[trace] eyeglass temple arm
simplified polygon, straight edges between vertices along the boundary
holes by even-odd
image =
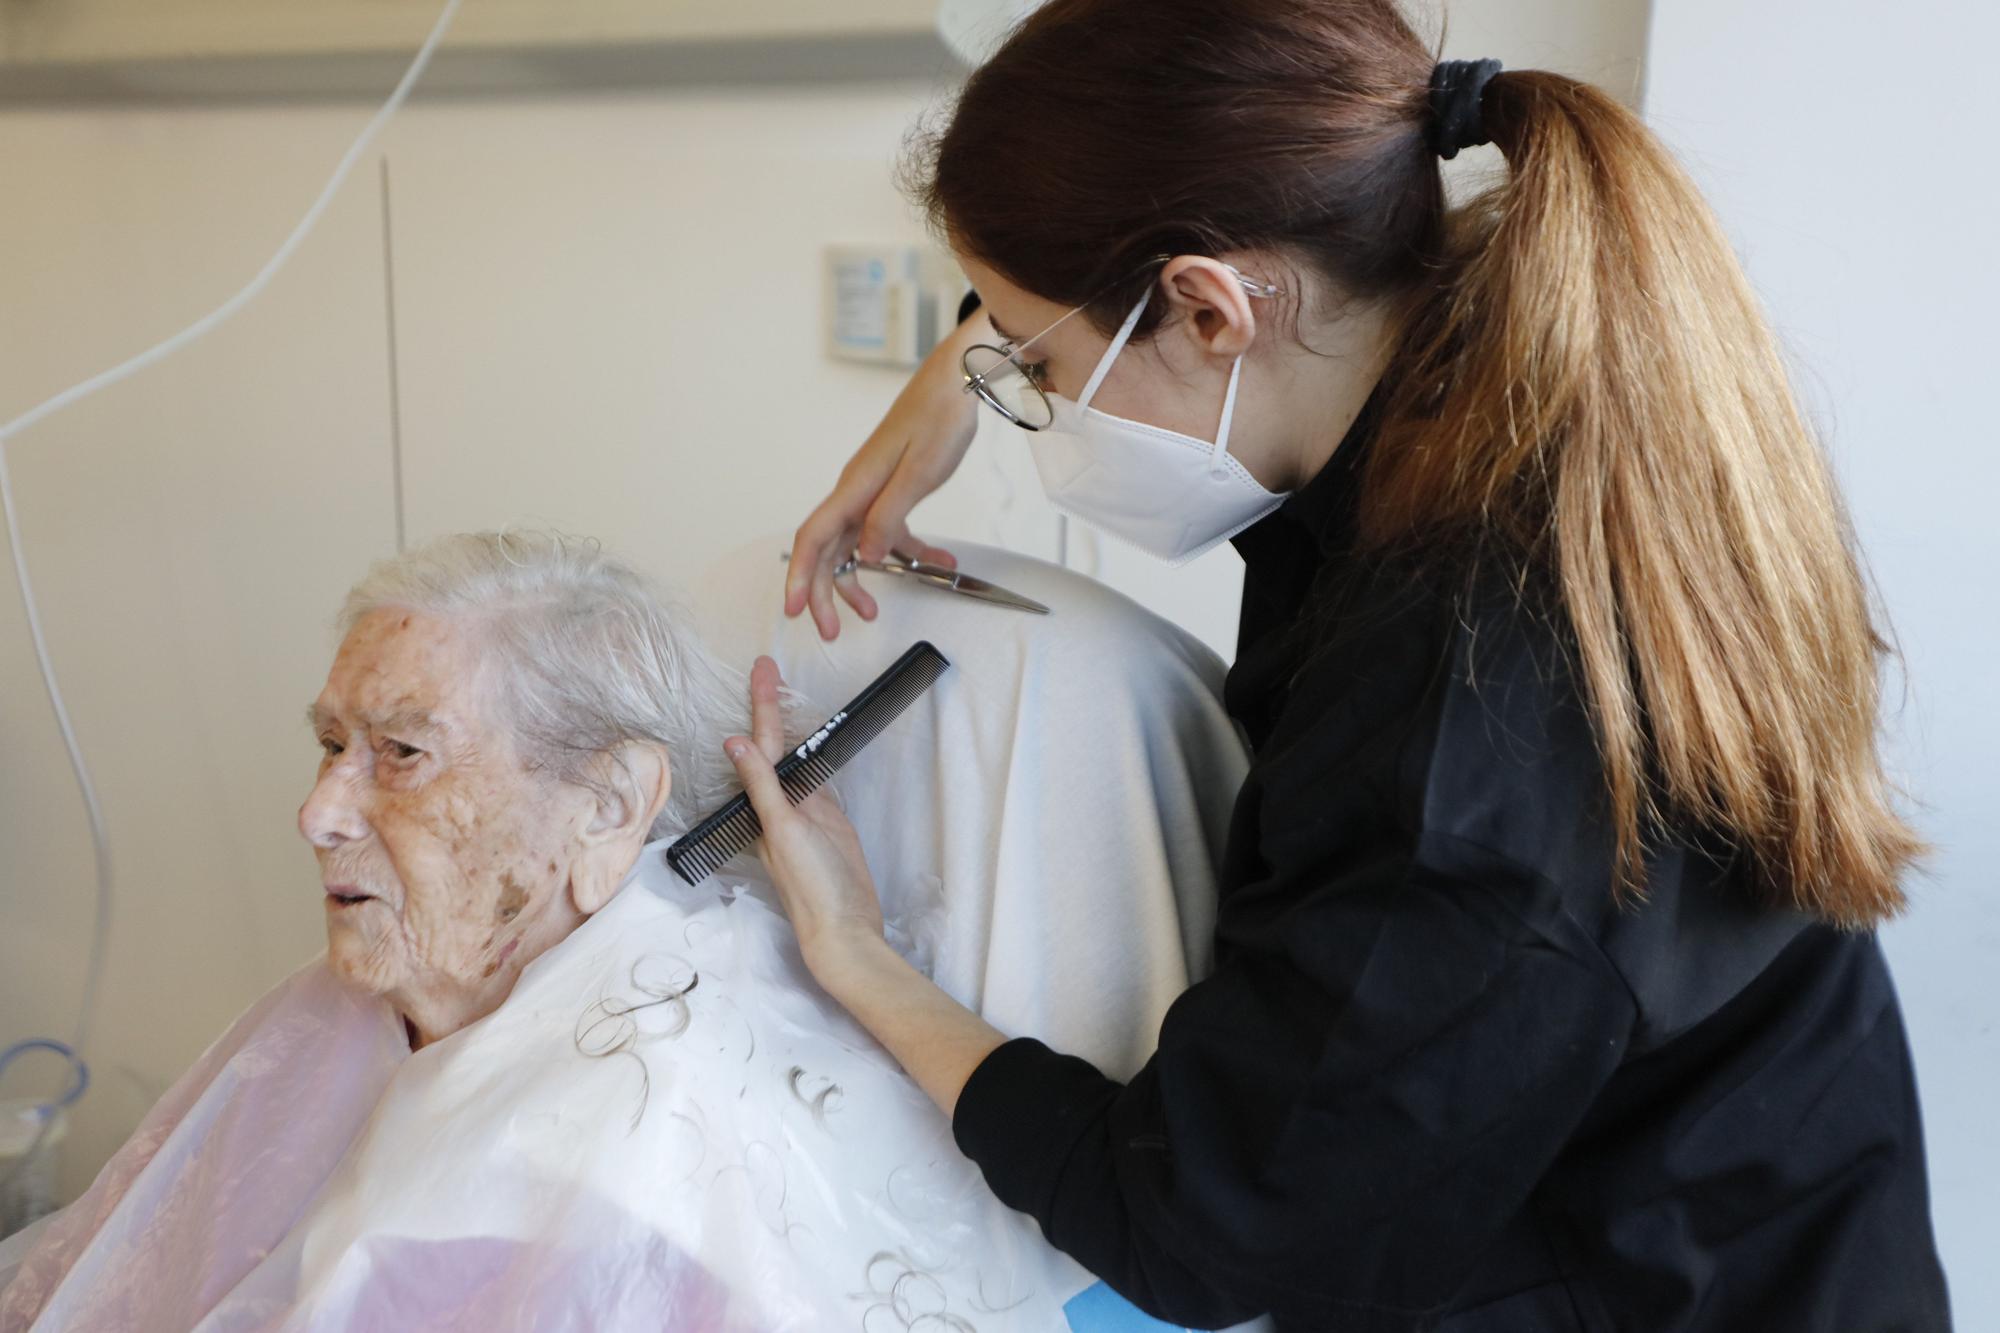
[[[1009,361],[1047,335],[1087,307],[1088,301],[1071,309],[1055,321],[1024,341],[1004,340],[997,350]],[[1248,295],[1263,298],[1275,297],[1283,290],[1275,284],[1248,277],[1234,266],[1218,260],[1230,271]],[[1159,254],[1149,258],[1140,268],[1170,260],[1173,256],[1166,254]],[[967,374],[964,389],[969,392],[975,387],[975,379],[983,380],[986,376],[982,373],[976,376]]]

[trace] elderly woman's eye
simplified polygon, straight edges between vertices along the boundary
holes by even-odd
[[[388,748],[394,757],[401,760],[410,760],[420,756],[424,753],[421,749],[401,742],[391,740],[388,744]]]
[[[319,737],[319,743],[326,756],[331,757],[339,755],[344,749],[340,742],[330,736]]]

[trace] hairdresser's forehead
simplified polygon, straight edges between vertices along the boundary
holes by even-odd
[[[961,265],[978,293],[989,321],[1003,338],[1016,343],[1031,339],[1067,313],[1069,308],[1048,300],[1019,287],[977,260],[961,256]],[[1052,333],[1048,339],[1036,344],[1036,349],[1047,349],[1049,342],[1060,340],[1080,324],[1088,334],[1088,326],[1079,318]]]
[[[484,727],[482,671],[468,628],[460,623],[412,611],[389,609],[370,612],[358,619],[341,645],[313,711],[317,716],[380,730],[453,732]]]

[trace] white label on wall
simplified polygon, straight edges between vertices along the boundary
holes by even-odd
[[[939,314],[940,304],[947,296],[954,311],[964,284],[944,257],[920,246],[829,245],[824,256],[824,314],[826,351],[832,357],[914,368],[936,343],[947,317]]]

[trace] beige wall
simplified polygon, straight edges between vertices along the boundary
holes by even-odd
[[[888,181],[898,143],[934,90],[911,82],[417,105],[395,126],[371,159],[287,274],[238,321],[201,346],[23,437],[14,453],[27,547],[79,733],[96,768],[116,842],[122,893],[96,1050],[97,1088],[80,1108],[64,1181],[73,1194],[157,1094],[240,1009],[319,946],[320,915],[313,861],[291,826],[314,762],[300,714],[331,653],[329,618],[345,585],[396,542],[386,263],[393,256],[405,515],[409,537],[528,519],[591,533],[670,576],[720,545],[790,529],[819,496],[900,383],[895,372],[827,362],[818,351],[818,253],[825,242],[919,240],[922,232]],[[370,106],[301,107],[0,113],[8,206],[0,211],[0,417],[11,414],[197,316],[248,277],[303,209]],[[11,592],[0,592],[0,1038],[68,1033],[91,923],[89,846]],[[1634,70],[1643,5],[1484,0],[1457,13],[1451,49],[1623,78]],[[1016,431],[983,432],[968,467],[919,514],[919,527],[1054,555],[1055,530]],[[1177,574],[1078,537],[1076,560],[1231,652],[1239,565],[1226,549]]]

